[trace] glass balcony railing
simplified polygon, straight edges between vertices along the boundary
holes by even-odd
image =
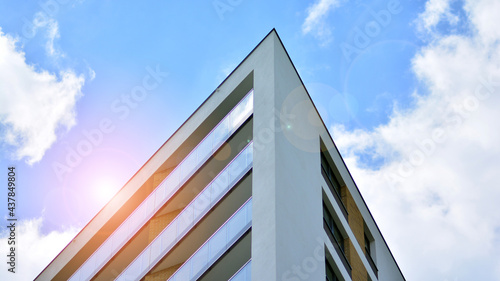
[[[118,277],[117,280],[140,280],[178,243],[211,209],[236,184],[252,167],[252,156],[253,143],[251,142],[215,177],[213,181],[206,186],[183,210],[135,259]]]
[[[155,189],[135,210],[80,267],[68,280],[74,281],[89,280],[122,248],[128,240],[134,236],[144,225],[188,180],[222,145],[248,118],[253,113],[253,90],[251,90],[181,162]]]
[[[246,264],[241,267],[228,281],[251,281],[251,260],[249,260]]]
[[[167,280],[170,281],[181,281],[196,280],[228,250],[251,226],[251,221],[252,203],[251,198],[226,221],[201,247]]]

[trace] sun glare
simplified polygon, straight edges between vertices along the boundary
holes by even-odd
[[[115,194],[117,191],[117,184],[112,181],[113,180],[105,179],[101,179],[100,181],[96,183],[95,188],[95,196],[97,200],[101,203],[105,204],[108,203]]]

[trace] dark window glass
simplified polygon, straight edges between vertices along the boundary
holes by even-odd
[[[328,227],[332,233],[337,243],[343,252],[345,253],[344,243],[344,239],[339,229],[334,221],[332,216],[325,205],[323,205],[324,218]]]
[[[321,166],[325,173],[327,178],[338,194],[340,197],[341,195],[340,184],[335,176],[333,171],[327,160],[325,155],[322,152],[321,155]]]
[[[365,233],[364,237],[365,243],[365,250],[367,254],[371,256],[370,245],[370,241]]]
[[[337,281],[339,280],[336,276],[328,261],[325,261],[326,265],[326,280],[329,281]]]

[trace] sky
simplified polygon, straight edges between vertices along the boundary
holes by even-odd
[[[8,167],[15,167],[17,232],[19,261],[14,279],[4,262],[0,270],[1,280],[31,280],[51,261],[246,56],[272,28],[276,29],[330,132],[401,269],[407,280],[500,280],[500,124],[500,0],[384,0],[350,1],[346,0],[280,1],[217,0],[211,1],[123,1],[67,0],[16,1],[0,0],[0,170],[0,179],[5,185],[0,194],[2,225],[0,232],[0,255],[6,257],[8,236],[7,225]]]

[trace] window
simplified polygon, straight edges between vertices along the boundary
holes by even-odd
[[[344,239],[332,216],[325,205],[323,205],[324,219],[335,240],[335,241],[345,254]]]
[[[327,179],[333,187],[333,188],[338,195],[341,196],[341,191],[340,184],[337,179],[324,153],[321,153],[321,166],[324,173]]]
[[[372,269],[376,276],[378,276],[378,270],[373,258],[376,254],[376,248],[374,245],[375,240],[374,239],[370,232],[365,224],[364,236],[365,250],[365,255]]]
[[[323,201],[323,217],[324,215],[323,226],[325,231],[329,239],[333,245],[332,245],[336,253],[340,259],[343,265],[351,277],[352,269],[346,256],[345,242],[347,242],[347,239],[344,240],[344,236],[343,236],[327,206],[328,202]],[[332,280],[337,280],[336,278]]]
[[[326,266],[326,281],[339,281],[339,280],[335,274],[328,261],[329,260],[325,260]]]
[[[365,250],[367,255],[371,256],[370,241],[365,232],[364,236],[365,244]]]

